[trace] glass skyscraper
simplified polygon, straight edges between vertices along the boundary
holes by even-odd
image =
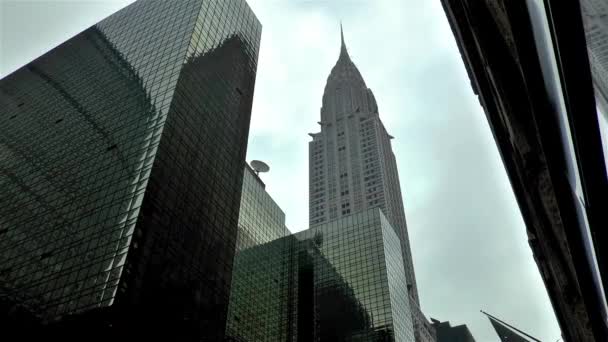
[[[305,334],[312,329],[315,339],[310,340],[331,341],[414,341],[414,332],[399,240],[393,228],[384,214],[379,208],[371,208],[355,214],[349,215],[295,234],[294,257],[300,262],[297,288],[300,306],[314,304],[310,310],[300,309],[297,313],[301,328],[299,334]],[[301,258],[303,254],[311,259],[309,269]]]
[[[320,341],[435,341],[434,327],[420,322],[425,319],[418,307],[409,297],[399,237],[381,209],[371,208],[335,219],[294,234],[285,227],[285,214],[265,190],[265,185],[250,167],[246,166],[242,190],[237,249],[235,257],[226,335],[229,341],[284,341],[297,342]]]
[[[78,340],[94,340],[128,335],[179,340],[217,340],[224,337],[237,228],[243,172],[259,46],[261,25],[244,0],[194,0],[170,1],[140,0],[74,37],[0,81],[0,295],[1,325],[4,331],[16,331],[25,326],[37,329],[22,329],[21,334],[43,332],[47,338],[61,336]]]
[[[285,214],[274,200],[265,189],[265,185],[258,175],[246,164],[243,180],[241,200],[239,216],[239,227],[237,243],[237,251],[272,241],[291,234],[285,224]]]
[[[415,340],[414,324],[408,297],[399,240],[393,228],[378,207],[355,214],[349,215],[295,234],[290,234],[283,225],[284,215],[264,190],[263,184],[249,169],[245,174],[239,224],[239,242],[243,232],[260,231],[252,243],[239,249],[236,254],[230,300],[227,335],[230,341],[400,341],[407,342]]]
[[[237,248],[234,263],[227,328],[227,337],[232,341],[288,341],[290,334],[288,319],[289,313],[292,309],[290,293],[292,284],[288,283],[290,268],[288,250],[290,233],[285,224],[285,214],[265,190],[265,184],[249,166],[245,166],[238,226]]]

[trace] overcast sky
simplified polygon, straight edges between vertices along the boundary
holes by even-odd
[[[308,220],[308,132],[318,132],[322,94],[327,77],[339,54],[339,20],[343,21],[345,38],[350,55],[377,99],[381,118],[390,134],[398,165],[422,307],[427,316],[457,324],[467,324],[478,342],[499,341],[489,322],[478,310],[484,309],[544,341],[555,342],[560,336],[559,328],[528,244],[524,225],[483,111],[475,97],[439,0],[247,0],[263,25],[263,29],[247,159],[262,159],[271,166],[270,172],[262,176],[269,192],[286,213],[289,228],[293,231],[305,230]],[[128,0],[76,1],[0,0],[0,77],[4,76],[132,1]]]

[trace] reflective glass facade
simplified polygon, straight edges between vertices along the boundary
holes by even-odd
[[[297,241],[296,252],[300,255],[305,251],[313,257],[312,275],[299,277],[298,292],[306,294],[306,284],[312,280],[313,290],[314,308],[310,317],[298,317],[299,322],[314,318],[315,337],[322,341],[346,340],[351,341],[414,341],[414,334],[399,238],[380,208],[372,208],[295,234]],[[297,310],[299,315],[307,310]],[[306,299],[301,304],[310,303]]]
[[[272,198],[265,190],[265,185],[250,167],[246,164],[243,180],[239,217],[239,227],[237,243],[237,250],[241,250],[272,241],[291,234],[285,225],[285,214]]]
[[[399,240],[392,227],[379,208],[374,208],[352,215],[288,236],[239,251],[236,256],[229,319],[229,335],[236,341],[414,341],[413,323],[407,293]]]
[[[265,185],[249,166],[245,166],[238,225],[237,251],[235,256],[227,328],[227,337],[232,341],[288,341],[289,331],[287,318],[291,308],[289,295],[291,287],[289,280],[289,260],[288,249],[289,239],[283,238],[291,234],[285,226],[285,214],[265,190]]]
[[[0,81],[0,281],[0,313],[26,312],[47,327],[72,327],[71,331],[95,328],[108,334],[135,331],[145,325],[147,334],[159,333],[183,340],[216,340],[223,337],[236,239],[242,181],[261,26],[244,0],[197,0],[163,1],[138,1],[83,32]],[[11,322],[10,314],[2,322]]]
[[[291,313],[294,309],[293,304],[293,291],[292,274],[293,270],[290,260],[289,247],[293,237],[287,237],[247,248],[237,252],[235,258],[227,327],[227,336],[229,341],[292,341],[293,331],[291,324]]]

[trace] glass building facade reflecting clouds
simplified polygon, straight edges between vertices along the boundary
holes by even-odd
[[[391,141],[393,137],[388,132],[380,118],[376,101],[372,90],[368,88],[360,72],[350,57],[342,33],[340,54],[327,79],[322,100],[320,132],[308,134],[313,138],[309,145],[309,224],[313,226],[371,208],[381,208],[393,226],[400,239],[409,294],[415,304],[419,305],[418,293],[395,155],[392,150]]]
[[[283,238],[291,234],[285,225],[285,214],[265,190],[265,185],[249,166],[245,166],[238,225],[237,251],[234,260],[234,266],[227,326],[227,337],[232,341],[289,341],[288,312],[292,309],[289,298],[290,288],[288,254],[289,239]]]
[[[414,334],[399,238],[379,207],[373,208],[329,222],[295,234],[296,240],[294,251],[298,257],[308,254],[308,258],[312,259],[312,265],[306,275],[306,264],[300,265],[298,291],[298,296],[311,297],[315,307],[310,310],[299,310],[297,314],[308,313],[309,317],[299,317],[299,321],[309,321],[317,339],[324,341],[354,340],[359,341],[414,341]],[[312,301],[301,299],[301,304],[306,305]]]
[[[264,190],[263,183],[247,168],[244,179],[239,224],[239,242],[244,235],[250,244],[242,246],[236,253],[229,309],[227,335],[231,341],[415,341],[414,329],[408,297],[399,238],[380,209],[375,208],[341,218],[292,235],[284,226],[284,215]],[[253,230],[258,238],[250,239]]]
[[[22,314],[59,334],[67,324],[74,336],[90,328],[98,329],[99,337],[131,332],[165,334],[181,340],[217,340],[224,335],[235,246],[243,171],[257,61],[261,26],[244,0],[210,0],[158,1],[148,0],[132,4],[71,39],[0,81],[0,307],[6,316],[2,325],[23,324]]]

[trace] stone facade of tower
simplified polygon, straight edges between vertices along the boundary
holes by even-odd
[[[348,54],[342,34],[340,55],[328,78],[323,97],[321,111],[320,132],[310,134],[313,140],[309,144],[309,223],[311,227],[372,208],[381,208],[395,230],[400,239],[405,271],[411,299],[418,305],[418,295],[397,168],[391,145],[392,136],[388,133],[379,116],[377,103],[372,92],[366,85],[359,71]]]

